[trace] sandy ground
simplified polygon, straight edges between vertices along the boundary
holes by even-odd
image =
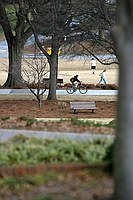
[[[110,84],[118,84],[118,76],[119,70],[118,72],[118,67],[114,65],[108,66],[101,65],[100,63],[97,63],[97,68],[95,74],[92,74],[92,72],[90,68],[90,60],[84,61],[86,60],[77,60],[69,61],[65,59],[59,59],[59,69],[58,78],[63,78],[64,82],[64,83],[68,83],[70,78],[71,77],[77,74],[79,75],[79,79],[84,83],[92,84],[96,84],[99,82],[100,76],[99,78],[99,73],[104,69],[106,68],[107,70],[106,74],[107,76],[107,83]],[[7,76],[8,63],[8,59],[4,58],[0,58],[0,82],[1,86],[6,80]],[[46,76],[47,77],[49,76],[49,72]],[[26,65],[26,63],[23,64]]]
[[[69,82],[70,77],[77,74],[79,75],[79,78],[82,82],[90,84],[96,84],[98,83],[100,78],[99,75],[102,71],[103,69],[107,69],[106,76],[107,74],[107,83],[110,84],[118,84],[118,67],[114,65],[108,66],[104,66],[99,63],[97,63],[97,68],[95,74],[92,74],[92,72],[90,68],[90,64],[89,60],[85,62],[85,61],[82,60],[74,61],[60,60],[59,63],[59,73],[58,77],[64,79],[64,82]]]

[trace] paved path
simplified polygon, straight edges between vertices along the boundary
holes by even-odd
[[[87,133],[76,133],[54,132],[43,131],[29,130],[18,130],[0,129],[0,142],[4,142],[8,140],[17,135],[24,135],[28,137],[46,138],[52,139],[59,138],[67,138],[75,140],[83,141],[88,140],[93,140],[98,138],[109,139],[114,139],[114,136],[112,135],[95,134]]]
[[[113,96],[111,95],[117,95],[118,93],[118,91],[116,90],[88,90],[86,94],[82,94],[83,96],[88,95],[90,95],[94,96],[100,95],[104,96],[103,95]],[[18,94],[29,95],[33,95],[30,91],[29,89],[0,89],[0,94]],[[70,95],[65,91],[67,90],[59,90],[61,89],[57,90],[57,95]],[[78,92],[80,91],[76,91],[76,92],[71,95],[82,95]],[[48,90],[46,90],[45,94],[48,94]]]

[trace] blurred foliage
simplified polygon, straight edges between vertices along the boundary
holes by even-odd
[[[90,126],[103,127],[104,126],[109,127],[116,128],[116,120],[112,120],[111,122],[107,123],[98,122],[94,121],[86,120],[82,120],[75,118],[71,118],[71,121],[73,125],[86,126]]]
[[[0,143],[0,165],[4,165],[25,164],[32,164],[45,163],[72,163],[70,162],[79,163],[99,163],[103,162],[103,158],[105,157],[108,147],[112,144],[113,140],[111,139],[99,139],[88,141],[79,141],[71,140],[66,138],[62,139],[53,139],[31,138],[20,135],[15,137],[9,141],[4,143]]]

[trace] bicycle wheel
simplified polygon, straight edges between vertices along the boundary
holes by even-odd
[[[79,91],[81,94],[85,94],[87,92],[87,88],[84,86],[80,86]]]
[[[67,87],[66,89],[67,93],[72,94],[74,93],[74,91],[72,87]]]

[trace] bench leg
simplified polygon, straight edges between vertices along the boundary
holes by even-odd
[[[74,109],[74,114],[76,114],[76,109]]]

